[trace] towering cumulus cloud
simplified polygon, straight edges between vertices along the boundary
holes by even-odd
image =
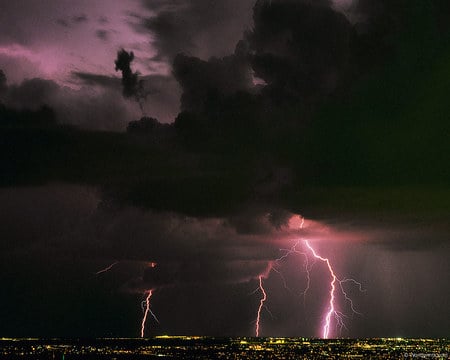
[[[153,43],[158,52],[157,59],[164,61],[172,62],[178,53],[183,53],[205,59],[212,56],[223,57],[232,52],[236,44],[242,37],[243,31],[250,26],[252,9],[255,0],[221,0],[217,1],[201,0],[141,0],[145,7],[152,15],[139,17],[139,28],[152,34]]]
[[[237,46],[234,54],[219,59],[214,57],[208,61],[204,61],[198,58],[180,54],[175,57],[173,68],[173,72],[175,77],[181,86],[183,91],[181,99],[181,108],[186,111],[201,112],[205,110],[208,100],[215,96],[218,97],[228,96],[240,91],[244,91],[249,90],[252,84],[250,63],[248,61],[245,47],[247,46],[242,40]]]
[[[260,0],[255,3],[253,18],[254,26],[248,37],[253,54],[252,63],[256,76],[262,79],[276,91],[296,99],[303,98],[309,98],[322,94],[332,93],[339,85],[348,70],[352,35],[352,28],[345,16],[333,10],[328,1],[308,1],[286,0],[268,1]]]

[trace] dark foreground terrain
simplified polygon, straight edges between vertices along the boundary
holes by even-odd
[[[382,338],[372,339],[342,339],[328,340],[297,338],[223,338],[201,337],[172,337],[164,336],[147,339],[74,339],[70,340],[54,339],[0,339],[0,358],[9,360],[22,359],[44,360],[49,359],[80,360],[97,359],[101,360],[112,359],[120,360],[133,359],[274,359],[448,359],[450,352],[450,339],[386,339]]]

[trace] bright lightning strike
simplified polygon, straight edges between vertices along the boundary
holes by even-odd
[[[329,306],[324,319],[324,323],[322,333],[323,338],[329,338],[330,334],[330,330],[332,317],[334,315],[338,326],[345,327],[343,320],[344,315],[340,312],[336,310],[335,297],[336,299],[336,283],[338,283],[341,292],[344,296],[345,300],[349,302],[351,310],[355,313],[360,314],[354,307],[353,302],[347,294],[344,289],[342,284],[347,282],[351,282],[359,286],[359,290],[362,291],[362,285],[354,279],[345,279],[341,280],[336,276],[332,266],[329,259],[325,258],[318,254],[316,250],[312,247],[308,240],[304,240],[304,243],[311,252],[314,257],[315,258],[325,263],[326,263],[327,267],[332,279],[330,283],[329,302]]]
[[[259,287],[255,290],[262,293],[257,313],[255,333],[258,338],[260,331],[261,313],[267,299],[267,294],[263,285],[263,277],[267,278],[272,270],[276,272],[280,275],[287,290],[291,290],[287,286],[285,279],[280,270],[275,266],[280,264],[285,259],[293,255],[300,255],[304,257],[304,267],[306,275],[306,286],[302,293],[305,305],[306,303],[306,296],[309,289],[311,280],[310,273],[315,262],[310,264],[308,253],[311,253],[314,260],[320,260],[326,264],[331,277],[329,295],[328,308],[323,319],[322,338],[330,338],[332,320],[334,317],[336,327],[342,328],[346,328],[343,319],[346,315],[337,309],[336,300],[337,295],[336,290],[341,293],[353,313],[361,315],[355,308],[354,303],[345,290],[343,284],[352,283],[358,286],[360,292],[364,291],[361,284],[352,278],[339,279],[336,275],[329,259],[321,256],[313,247],[308,240],[301,239],[296,240],[293,246],[288,249],[279,249],[285,252],[282,256],[275,260],[269,267],[265,274],[259,275]],[[299,229],[303,229],[306,220],[302,217],[296,217],[292,219],[295,224],[294,226]],[[304,252],[300,251],[299,247],[303,244],[306,249]]]
[[[259,275],[259,290],[261,291],[262,295],[258,309],[257,314],[256,320],[255,331],[256,337],[259,337],[260,329],[260,322],[262,309],[264,306],[264,304],[267,299],[267,295],[263,285],[263,280],[262,282],[263,275]]]
[[[150,308],[150,298],[151,298],[153,294],[153,290],[148,290],[143,294],[147,294],[146,299],[142,302],[143,316],[141,324],[141,338],[143,338],[144,337],[146,321],[147,321],[148,314],[151,314],[155,321],[159,323],[159,321],[156,316],[152,311]]]
[[[315,250],[311,246],[307,239],[303,243],[309,248],[312,253],[314,257],[326,263],[329,271],[332,277],[332,280],[330,284],[331,290],[330,288],[329,309],[326,314],[325,319],[325,323],[323,329],[323,337],[328,338],[329,336],[331,317],[334,313],[338,318],[338,316],[335,310],[335,292],[336,288],[335,285],[337,278],[335,274],[328,258],[324,258],[317,254]]]

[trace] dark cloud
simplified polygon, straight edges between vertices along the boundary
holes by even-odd
[[[418,143],[391,133],[391,123],[380,122],[396,99],[383,98],[386,92],[377,87],[377,82],[367,82],[369,97],[350,93],[358,78],[346,90],[345,98],[340,94],[328,100],[316,113],[301,106],[304,97],[313,97],[318,104],[324,95],[311,83],[313,89],[309,95],[302,81],[304,74],[292,74],[292,88],[278,80],[286,78],[283,67],[269,66],[274,76],[265,78],[267,84],[257,92],[251,85],[249,59],[255,61],[277,44],[283,48],[272,55],[293,64],[302,57],[289,42],[279,44],[280,30],[297,35],[290,42],[298,41],[300,48],[310,49],[300,36],[301,32],[318,32],[319,52],[328,53],[328,34],[305,20],[299,24],[293,21],[280,24],[274,14],[302,19],[302,10],[336,26],[337,42],[331,50],[336,52],[337,68],[345,58],[355,60],[353,43],[345,35],[351,33],[351,25],[339,14],[324,6],[286,1],[269,3],[262,3],[255,8],[257,23],[245,42],[240,42],[234,54],[221,59],[204,60],[179,54],[174,64],[174,73],[183,88],[182,103],[183,110],[172,127],[162,127],[158,122],[136,121],[130,125],[130,134],[120,136],[126,153],[112,165],[105,165],[104,154],[88,161],[99,169],[98,174],[68,175],[66,166],[53,180],[69,178],[73,181],[87,181],[93,185],[104,186],[107,178],[107,195],[122,202],[154,209],[179,212],[195,215],[228,214],[254,203],[263,208],[289,208],[301,212],[320,202],[318,214],[326,201],[334,211],[340,204],[338,192],[330,192],[331,198],[321,197],[320,192],[310,195],[312,188],[346,186],[351,189],[357,184],[370,193],[362,195],[365,200],[371,197],[369,187],[376,181],[384,181],[381,186],[401,184],[412,179],[424,186],[437,178],[445,181],[448,171],[436,165],[444,162],[447,152],[426,145],[426,139],[421,141],[420,156],[427,161],[418,161]],[[394,126],[403,130],[408,122],[416,124],[410,131],[441,139],[439,127],[432,127],[423,132],[418,118],[402,117],[397,112],[391,114]],[[147,76],[144,86],[150,98],[165,97],[163,90],[174,86],[167,77]],[[117,87],[117,79],[83,73],[73,73],[78,79],[111,91]],[[319,62],[317,54],[307,52],[305,63],[314,71],[327,73],[332,66],[332,61]],[[140,150],[130,145],[136,139],[128,136],[151,132],[153,136],[147,137],[146,156],[140,156]],[[57,91],[55,85],[39,82],[41,98]],[[368,97],[377,110],[366,116],[365,111]],[[125,71],[133,76],[130,64],[130,54],[126,53]],[[99,143],[107,147],[114,142],[112,136]],[[383,147],[372,146],[383,133]],[[395,81],[385,83],[388,88],[406,83]],[[163,148],[171,150],[162,155],[156,149],[164,143]],[[84,154],[76,160],[77,166],[83,166]],[[131,76],[133,92],[139,79]],[[402,154],[397,154],[394,147],[401,143]],[[105,108],[111,105],[112,98],[105,98]],[[345,104],[351,98],[354,105],[350,110]],[[117,119],[116,111],[104,120]],[[120,172],[134,175],[127,179],[120,176]],[[262,33],[269,31],[266,46]],[[425,102],[428,109],[434,108],[434,102]],[[446,143],[438,141],[439,146],[445,151]],[[50,154],[52,149],[46,148],[43,154]],[[347,74],[345,68],[340,74],[345,78]],[[407,114],[406,104],[399,103]],[[445,88],[445,81],[442,77],[439,81]],[[168,95],[166,101],[177,101]],[[153,118],[160,118],[150,109]],[[371,130],[359,131],[363,126]],[[363,201],[357,208],[366,206]],[[265,13],[271,7],[275,11]]]
[[[1,222],[1,232],[8,235],[7,241],[1,243],[2,251],[8,251],[22,246],[39,248],[39,243],[43,243],[56,245],[58,241],[64,241],[57,238],[69,228],[73,226],[80,226],[89,215],[96,207],[99,201],[95,190],[77,186],[55,184],[50,186],[24,188],[20,189],[4,189],[0,191],[2,209],[4,216]],[[36,212],[33,204],[40,203],[40,211]]]
[[[138,16],[138,22],[137,29],[141,31],[146,30],[155,36],[154,44],[159,51],[160,58],[171,62],[177,53],[185,53],[192,56],[198,56],[204,59],[213,56],[222,57],[233,51],[236,44],[241,38],[244,30],[251,25],[251,8],[253,4],[252,0],[239,1],[235,0],[229,1],[209,1],[205,0],[197,1],[184,0],[152,1],[142,0],[143,5],[153,14],[145,17]]]
[[[369,293],[358,298],[367,317],[351,320],[350,336],[404,335],[417,336],[447,333],[448,324],[438,321],[448,313],[446,287],[433,281],[448,272],[449,161],[448,126],[449,105],[448,38],[435,30],[447,27],[437,9],[446,9],[443,2],[388,3],[362,2],[351,22],[333,9],[328,1],[259,0],[254,7],[254,27],[244,34],[226,30],[235,10],[248,3],[191,1],[144,1],[147,10],[153,12],[139,24],[156,36],[160,59],[174,57],[173,74],[182,91],[181,112],[173,124],[160,124],[156,108],[173,107],[180,91],[174,79],[161,75],[140,76],[131,69],[132,53],[120,51],[116,64],[123,73],[122,88],[120,78],[78,71],[71,74],[81,90],[69,89],[38,77],[12,86],[0,77],[4,95],[0,109],[1,216],[0,269],[2,288],[10,296],[2,298],[0,330],[10,327],[21,335],[46,323],[47,333],[105,335],[104,319],[114,313],[127,315],[112,319],[111,334],[133,334],[141,316],[137,294],[156,286],[152,304],[167,326],[153,331],[164,333],[253,334],[253,320],[260,296],[253,296],[259,274],[264,274],[276,320],[264,319],[267,334],[313,336],[322,310],[323,285],[313,281],[304,307],[298,305],[302,298],[298,291],[307,285],[303,270],[304,255],[294,256],[278,267],[286,273],[284,280],[275,272],[268,276],[268,267],[301,237],[314,240],[323,255],[332,257],[340,276],[355,275],[366,285]],[[147,93],[151,117],[129,117],[121,93],[133,99]],[[62,326],[60,318],[67,313],[75,315],[78,326]],[[118,261],[111,274],[94,275],[98,270]],[[316,262],[311,280],[316,280],[326,271]],[[403,303],[414,296],[420,300],[412,311]],[[291,226],[292,214],[303,214],[307,220],[302,230],[299,216]],[[438,311],[420,308],[431,300]],[[252,73],[264,81],[254,87]],[[428,321],[419,323],[415,314],[420,312]],[[241,25],[245,14],[239,13],[235,20]],[[97,131],[127,128],[126,132]],[[36,317],[20,311],[34,309]]]
[[[58,85],[54,81],[35,78],[23,82],[19,85],[13,85],[9,87],[7,103],[15,107],[27,107],[31,109],[34,109],[44,104],[48,104],[58,93],[60,89]]]
[[[174,120],[179,111],[180,105],[180,98],[181,92],[178,84],[174,78],[170,76],[154,75],[148,75],[142,77],[144,81],[144,92],[148,95],[146,99],[145,106],[146,111],[154,117],[165,123],[173,123]]]
[[[448,272],[445,245],[412,251],[407,248],[400,252],[380,245],[379,240],[385,238],[385,244],[403,243],[416,237],[415,231],[432,238],[435,233],[425,224],[406,232],[404,240],[399,238],[400,226],[376,226],[369,230],[360,228],[357,219],[337,229],[323,222],[307,221],[303,231],[290,229],[286,223],[278,228],[272,225],[270,215],[249,211],[240,218],[251,218],[258,231],[241,231],[223,217],[196,218],[173,213],[148,211],[130,206],[119,207],[105,201],[95,189],[89,187],[52,184],[44,186],[0,190],[0,202],[3,215],[0,221],[0,233],[9,234],[0,241],[1,277],[3,288],[9,295],[3,299],[2,316],[9,319],[5,306],[26,306],[34,312],[33,302],[39,304],[40,313],[30,320],[26,313],[16,312],[8,326],[2,326],[20,334],[36,329],[35,321],[37,316],[47,318],[47,325],[40,333],[72,335],[82,331],[83,325],[89,324],[89,334],[98,336],[107,331],[119,336],[138,331],[140,324],[140,294],[153,287],[152,308],[167,331],[187,331],[172,312],[193,313],[191,333],[222,334],[225,322],[230,335],[253,334],[253,321],[260,297],[253,292],[258,288],[257,276],[267,272],[270,265],[302,235],[319,245],[322,253],[332,256],[334,264],[341,274],[351,275],[362,281],[366,294],[352,293],[359,310],[365,313],[363,320],[356,317],[347,322],[350,336],[375,336],[378,332],[389,333],[409,324],[406,336],[440,333],[435,326],[423,328],[409,321],[406,313],[399,312],[397,325],[388,322],[397,310],[397,301],[404,301],[404,292],[412,293],[424,300],[432,294],[436,304],[446,315],[445,298],[436,295],[443,290],[430,286],[430,278]],[[312,265],[310,289],[303,310],[301,290],[307,284],[303,270],[303,256],[299,254],[276,266],[285,278],[274,271],[264,281],[269,298],[267,303],[276,318],[264,317],[265,331],[288,336],[300,332],[312,337],[319,326],[317,319],[321,317],[321,281],[322,267],[319,262]],[[61,319],[54,319],[54,313],[66,313],[68,307],[76,317],[75,327],[61,327]],[[112,312],[125,315],[123,320],[108,322],[107,330],[98,324]],[[231,319],[220,321],[214,316],[218,305]],[[95,275],[98,270],[118,261],[111,272]],[[200,314],[213,324],[194,321]],[[427,319],[436,319],[437,315],[427,311]],[[311,321],[305,313],[318,313]],[[28,297],[17,293],[27,288]],[[393,300],[383,307],[387,295]],[[418,291],[427,285],[427,294]],[[290,322],[293,315],[302,321]],[[150,326],[149,331],[164,331]],[[48,301],[39,302],[41,296]],[[44,286],[51,279],[51,285]]]
[[[76,79],[81,80],[84,84],[92,86],[99,86],[107,88],[116,89],[121,89],[121,79],[114,77],[109,76],[90,73],[80,72],[72,72],[72,76]]]
[[[5,88],[2,97],[4,105],[10,108],[20,110],[37,110],[44,106],[49,106],[54,110],[57,119],[60,124],[70,124],[90,129],[118,130],[125,129],[127,123],[130,119],[130,111],[120,95],[120,81],[114,89],[114,81],[108,80],[110,87],[106,87],[99,92],[92,91],[90,96],[87,95],[85,89],[76,90],[66,87],[62,87],[52,80],[48,80],[37,78],[24,81],[17,85],[13,84]]]
[[[139,74],[131,70],[131,63],[134,59],[134,53],[132,52],[129,53],[123,49],[117,53],[117,58],[115,61],[116,68],[115,66],[115,71],[121,71],[122,75],[123,96],[126,98],[134,98],[138,102],[142,112],[144,112],[142,103],[147,95],[144,91],[144,82],[142,79],[138,80]]]
[[[151,129],[153,141],[148,144],[148,155],[155,162],[151,172],[145,162],[147,157],[139,157],[136,148],[127,153],[133,161],[122,157],[116,167],[126,173],[141,174],[128,180],[110,174],[115,171],[105,165],[97,183],[103,186],[103,178],[109,177],[112,183],[111,196],[125,202],[156,209],[183,212],[191,214],[221,214],[241,208],[248,202],[257,202],[269,208],[292,206],[296,201],[306,208],[311,201],[301,201],[310,188],[344,185],[350,188],[356,185],[366,188],[378,182],[382,186],[403,184],[408,181],[424,184],[447,181],[448,171],[438,164],[444,164],[448,147],[443,140],[446,124],[442,115],[447,112],[445,102],[435,103],[440,97],[421,94],[424,82],[430,76],[440,84],[435,95],[444,93],[439,89],[447,87],[445,77],[440,76],[444,65],[431,65],[427,72],[411,77],[411,72],[405,72],[417,58],[402,58],[402,63],[386,62],[384,68],[365,67],[358,53],[361,43],[371,44],[370,39],[355,32],[349,22],[325,3],[285,1],[257,2],[254,13],[255,26],[237,46],[234,54],[205,61],[188,55],[177,55],[172,70],[183,91],[181,99],[182,112],[158,146],[167,141],[163,148],[172,150],[163,156],[152,148],[162,127],[151,121],[135,121],[130,127],[134,135]],[[134,57],[126,51],[120,51],[116,64],[123,72],[124,92],[131,97],[149,93],[149,102],[173,105],[176,101],[172,91],[177,86],[169,77],[157,76],[139,77],[130,67]],[[33,80],[11,91],[11,104],[29,102],[38,106],[60,93],[56,84]],[[116,93],[118,78],[77,72],[74,76],[85,83]],[[118,120],[117,95],[101,97],[108,115],[92,122],[91,127],[112,128],[111,119]],[[436,115],[432,121],[437,125],[425,129],[417,113],[426,114],[426,109]],[[411,111],[409,100],[413,97],[425,100],[419,113]],[[252,69],[266,84],[256,89],[250,80]],[[349,62],[358,68],[355,78],[347,81],[350,75]],[[30,88],[39,89],[39,96],[31,99],[26,89]],[[122,136],[125,146],[129,146],[129,134]],[[160,118],[150,105],[151,118]],[[406,128],[409,132],[408,138],[400,135]],[[430,138],[435,138],[434,146],[428,146]],[[94,163],[103,163],[104,159],[99,156]],[[306,32],[314,41],[304,40]],[[326,79],[335,78],[332,87]],[[270,61],[285,65],[268,65]],[[82,100],[77,108],[85,108]],[[386,76],[394,70],[395,77]],[[61,108],[54,106],[57,115]],[[178,8],[182,3],[171,4]],[[415,141],[419,135],[426,137]]]
[[[160,75],[149,75],[145,76],[141,76],[142,93],[146,95],[145,99],[141,99],[144,109],[154,117],[165,123],[173,122],[178,112],[180,92],[177,82],[172,77]],[[114,77],[90,73],[78,72],[73,72],[72,75],[76,81],[82,81],[82,84],[93,87],[98,87],[110,90],[118,91],[122,91],[121,79]]]
[[[254,8],[254,28],[247,36],[254,55],[252,61],[253,68],[257,77],[262,79],[277,92],[303,100],[322,94],[332,93],[345,78],[350,66],[351,57],[350,50],[352,38],[352,27],[346,18],[341,14],[334,11],[327,2],[316,2],[294,1],[258,1]]]
[[[149,286],[174,286],[182,282],[186,284],[199,283],[237,283],[250,281],[266,270],[270,261],[279,252],[269,236],[275,234],[281,237],[285,236],[281,228],[276,230],[264,216],[252,220],[266,230],[253,239],[252,234],[242,234],[228,222],[221,218],[204,219],[189,217],[173,213],[145,211],[134,207],[112,207],[102,202],[97,191],[91,188],[55,184],[35,188],[7,189],[0,191],[3,210],[7,211],[7,215],[0,221],[0,228],[3,233],[8,233],[8,239],[0,244],[3,252],[15,253],[19,249],[24,255],[39,252],[45,247],[46,256],[67,257],[69,253],[83,260],[118,259],[146,265],[152,262],[159,264],[153,269],[145,266],[141,269],[143,280],[135,285],[139,291]],[[35,207],[30,205],[39,201],[41,212],[34,216]],[[123,241],[126,237],[129,241],[127,245]]]
[[[242,43],[237,46],[235,54],[221,59],[213,58],[207,61],[181,54],[174,59],[173,70],[174,76],[181,86],[183,93],[181,100],[181,109],[186,111],[201,112],[205,110],[206,102],[213,96],[218,96],[220,97],[232,95],[239,91],[249,90],[252,85],[251,70],[244,50],[240,48],[246,46]]]
[[[347,85],[350,78],[354,33],[351,25],[343,15],[331,9],[329,2],[316,3],[289,1],[256,2],[254,9],[254,26],[237,45],[234,54],[220,59],[212,58],[207,61],[191,56],[179,55],[174,59],[173,74],[182,87],[181,108],[184,112],[178,116],[175,125],[187,144],[198,150],[208,151],[212,145],[215,151],[221,151],[233,157],[242,152],[253,153],[252,165],[256,173],[265,167],[263,158],[270,159],[259,184],[254,184],[255,193],[261,196],[265,192],[273,194],[282,189],[274,183],[291,184],[296,177],[292,167],[304,163],[296,154],[304,153],[302,137],[306,136],[305,125],[311,120],[313,105]],[[252,77],[253,73],[266,84],[259,87],[254,86]]]

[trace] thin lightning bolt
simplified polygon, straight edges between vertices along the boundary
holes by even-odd
[[[324,323],[322,333],[323,338],[329,338],[330,333],[331,321],[332,316],[334,315],[336,322],[336,326],[339,326],[341,329],[346,327],[342,319],[346,316],[341,312],[336,310],[335,302],[336,294],[336,283],[338,284],[342,294],[343,294],[345,299],[350,305],[351,310],[355,313],[360,314],[355,308],[352,300],[347,294],[344,289],[343,284],[349,282],[351,282],[358,285],[360,291],[363,291],[360,283],[353,279],[345,279],[341,280],[336,276],[332,266],[328,258],[325,258],[318,254],[314,248],[311,245],[308,240],[304,240],[304,243],[311,252],[314,257],[319,260],[326,263],[327,267],[332,279],[330,283],[329,302],[329,306],[324,319]]]
[[[289,291],[291,291],[288,287],[285,279],[283,275],[275,266],[283,260],[288,257],[293,253],[299,253],[296,248],[300,243],[300,239],[289,249],[280,249],[287,252],[279,258],[275,260],[275,262],[270,264],[268,269],[265,274],[259,275],[259,287],[254,291],[260,291],[262,294],[259,305],[255,322],[255,333],[256,337],[259,337],[260,331],[261,315],[263,307],[273,316],[267,307],[265,307],[265,302],[267,299],[267,294],[264,287],[263,282],[263,277],[268,277],[273,269],[277,274],[279,274],[283,282],[285,288]],[[303,227],[305,220],[302,216],[301,221],[300,228],[304,228]],[[305,256],[306,265],[305,266],[308,271],[307,262],[307,258],[306,254],[300,253]],[[309,289],[309,271],[308,274],[308,282],[307,286]],[[307,289],[303,292],[306,294]]]
[[[290,249],[280,249],[280,251],[284,251],[286,253],[274,261],[277,265],[283,260],[294,254],[302,255],[304,258],[304,264],[306,275],[307,281],[305,289],[301,293],[303,296],[303,301],[305,306],[306,302],[306,295],[309,289],[310,285],[310,269],[309,262],[307,254],[298,250],[297,247],[300,245],[301,239],[298,239]],[[275,268],[272,269],[279,273],[283,280],[284,286],[289,291],[291,290],[286,286],[286,282],[280,271]],[[305,217],[301,217],[301,222],[298,229],[303,229],[305,221]]]
[[[261,312],[265,302],[267,299],[267,295],[263,285],[263,280],[262,282],[263,275],[260,275],[259,278],[259,288],[263,296],[262,297],[260,300],[260,302],[257,313],[255,329],[256,337],[259,337],[260,330],[260,326]]]
[[[283,283],[285,289],[291,293],[292,293],[292,291],[288,286],[285,278],[282,272],[276,268],[274,267],[271,269],[276,272],[280,277]]]
[[[100,275],[98,274],[104,273],[109,271],[116,265],[121,261],[117,261],[113,263],[107,267],[96,272],[95,271],[95,275]]]
[[[155,320],[159,323],[159,321],[156,316],[152,311],[150,308],[150,298],[151,298],[153,294],[153,290],[148,290],[143,294],[147,294],[146,299],[141,303],[144,315],[143,316],[141,324],[141,338],[144,338],[145,326],[149,312]]]
[[[345,291],[344,284],[351,283],[358,286],[360,292],[364,291],[361,284],[355,280],[350,278],[339,279],[336,275],[329,259],[321,256],[317,252],[312,246],[309,241],[300,238],[296,240],[291,249],[279,249],[285,253],[268,266],[269,267],[265,274],[259,275],[259,286],[254,292],[260,291],[262,294],[257,312],[255,333],[258,338],[260,331],[261,313],[267,299],[267,295],[263,283],[263,278],[267,278],[273,270],[281,276],[285,288],[290,291],[287,285],[284,277],[281,272],[276,266],[291,255],[300,255],[304,257],[304,267],[306,274],[306,288],[302,291],[304,306],[306,303],[306,296],[310,286],[311,278],[310,273],[316,260],[320,260],[326,264],[331,277],[328,306],[328,309],[324,318],[322,332],[322,338],[330,338],[332,317],[334,316],[336,328],[342,329],[346,327],[344,321],[346,315],[336,308],[336,290],[340,291],[353,313],[361,315],[356,309],[352,300]],[[300,217],[301,221],[298,225],[299,229],[303,229],[305,222],[305,217]],[[310,251],[303,252],[298,249],[302,243]],[[312,253],[314,262],[310,264],[308,252]]]
[[[312,268],[313,264],[309,265],[309,259],[307,254],[298,250],[297,248],[299,245],[301,240],[299,240],[289,249],[281,249],[279,250],[287,252],[279,258],[275,260],[275,263],[278,264],[283,260],[288,257],[294,254],[300,255],[304,257],[304,271],[306,274],[306,285],[303,291],[300,293],[303,297],[303,303],[306,307],[306,296],[309,290],[310,286],[311,279],[310,272]],[[290,288],[287,287],[285,279],[282,275],[281,272],[274,267],[273,270],[280,274],[282,278],[284,287],[289,291],[292,292]]]
[[[310,284],[311,280],[310,273],[312,266],[312,264],[310,268],[308,256],[304,253],[299,253],[305,257],[304,268],[305,266],[306,278],[306,286],[302,293],[303,297],[303,303],[305,307],[306,305],[306,297],[308,290],[309,292]]]

